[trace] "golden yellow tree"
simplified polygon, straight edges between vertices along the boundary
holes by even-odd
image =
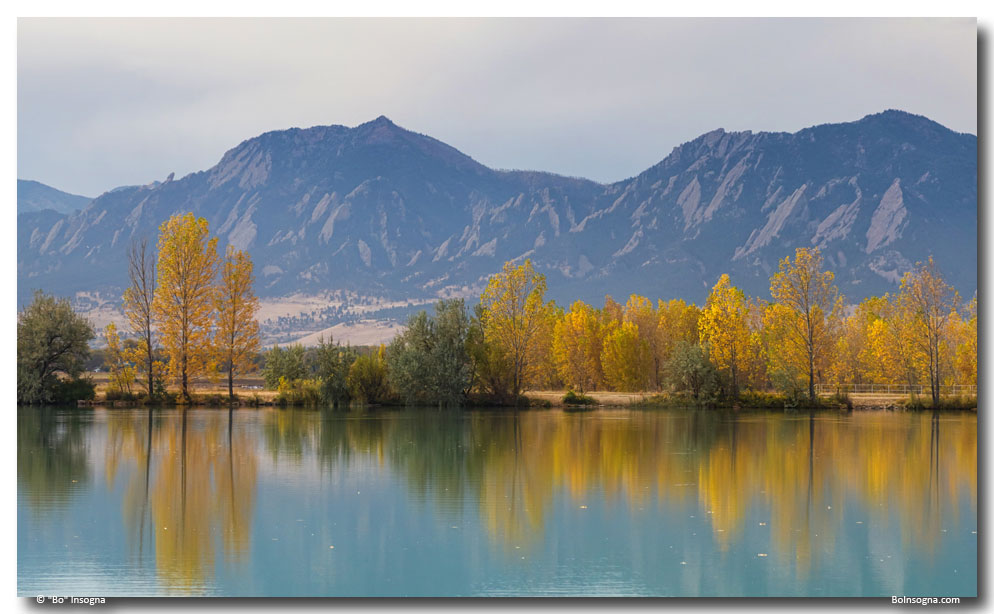
[[[868,299],[865,303],[875,316],[868,324],[867,337],[871,349],[872,360],[881,370],[883,380],[889,384],[901,383],[908,386],[911,393],[916,394],[916,388],[925,369],[926,357],[914,340],[917,336],[917,326],[913,318],[905,295],[892,295],[886,294],[881,298]]]
[[[158,246],[158,286],[153,303],[153,311],[164,348],[169,358],[169,374],[180,383],[182,398],[189,403],[193,378],[213,372],[212,334],[216,288],[214,284],[219,264],[215,238],[210,238],[207,220],[188,213],[183,215],[175,215],[161,225]]]
[[[667,357],[664,352],[666,348],[658,325],[659,315],[652,302],[641,296],[634,294],[629,297],[625,306],[623,316],[625,320],[635,324],[639,333],[640,338],[649,350],[650,360],[647,366],[647,372],[643,378],[652,389],[658,390],[661,384],[663,366]]]
[[[785,310],[776,310],[770,314],[776,316],[783,333],[782,342],[790,345],[788,351],[791,355],[803,357],[804,365],[794,365],[806,372],[808,383],[808,396],[813,401],[815,396],[816,363],[830,353],[832,345],[831,332],[833,321],[841,309],[841,303],[837,288],[833,285],[834,275],[831,271],[822,271],[822,260],[819,249],[797,248],[793,262],[789,256],[780,261],[779,271],[771,278],[771,294],[776,304]]]
[[[132,384],[135,379],[135,373],[133,367],[128,363],[127,350],[123,349],[115,323],[109,323],[105,329],[105,340],[107,344],[105,362],[109,376],[109,388],[117,392],[130,394]]]
[[[601,324],[594,309],[581,301],[576,301],[555,325],[553,341],[553,353],[558,372],[564,383],[582,392],[595,389],[602,379],[600,355],[603,344],[601,332]]]
[[[629,321],[623,321],[620,325],[614,328],[605,338],[601,357],[605,380],[616,391],[641,391],[646,389],[649,383],[648,376],[652,359],[648,345],[640,336],[637,325]]]
[[[976,385],[977,381],[977,325],[978,321],[977,310],[977,301],[976,296],[967,306],[965,316],[960,322],[958,341],[956,348],[956,365],[962,384]]]
[[[659,300],[657,310],[658,323],[656,327],[660,345],[659,351],[663,366],[668,364],[675,348],[682,342],[693,344],[697,343],[699,335],[698,330],[698,322],[700,315],[700,309],[694,304],[688,304],[681,299],[673,299],[668,301]]]
[[[129,273],[130,285],[125,291],[123,297],[124,311],[130,325],[131,331],[137,338],[137,346],[130,351],[138,374],[142,375],[146,383],[146,392],[150,398],[154,392],[154,372],[153,305],[156,283],[155,257],[149,248],[146,239],[132,242],[129,252]]]
[[[950,319],[959,305],[959,297],[954,288],[943,280],[930,255],[927,263],[918,263],[913,271],[906,272],[901,281],[901,293],[906,299],[911,315],[915,322],[918,334],[914,338],[914,342],[923,349],[927,357],[929,381],[933,405],[937,405],[939,400],[942,372],[945,367],[943,356],[950,332]]]
[[[872,355],[869,334],[870,325],[875,318],[867,311],[867,302],[858,305],[853,312],[840,319],[836,339],[832,362],[830,370],[833,381],[841,387],[851,384],[856,385],[874,382],[874,375],[878,370]]]
[[[546,285],[545,277],[535,271],[529,259],[522,264],[516,266],[510,262],[505,263],[502,271],[491,278],[481,297],[482,315],[481,320],[485,343],[499,347],[498,355],[505,359],[513,394],[516,403],[530,369],[542,359],[543,342],[550,320],[549,313],[550,307],[544,300]]]
[[[250,368],[252,358],[259,349],[259,325],[256,319],[259,302],[253,290],[253,264],[248,254],[229,245],[221,271],[220,282],[215,298],[215,307],[217,314],[216,348],[221,365],[227,369],[228,381],[229,399],[234,401],[233,384],[235,371],[242,372]]]
[[[728,274],[723,274],[713,288],[701,312],[699,320],[699,335],[702,344],[709,344],[711,358],[719,370],[725,370],[729,373],[732,399],[738,398],[739,382],[739,374],[747,362],[747,355],[749,347],[749,330],[747,324],[748,306],[743,291],[731,285]]]

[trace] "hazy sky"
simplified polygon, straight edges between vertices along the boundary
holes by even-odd
[[[485,20],[447,19],[21,19],[18,23],[18,177],[42,181],[63,190],[93,196],[119,185],[145,183],[209,168],[237,143],[269,130],[325,124],[356,125],[385,114],[403,127],[441,139],[492,168],[538,169],[610,182],[632,176],[664,158],[673,147],[712,129],[794,131],[813,124],[853,120],[892,107],[923,114],[955,130],[977,133],[976,20],[890,19],[885,20],[807,19],[573,19]]]

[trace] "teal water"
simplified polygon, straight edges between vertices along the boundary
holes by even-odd
[[[518,412],[410,410],[337,413],[309,410],[248,409],[228,410],[42,410],[18,410],[17,526],[18,594],[76,596],[591,596],[975,596],[977,592],[977,435],[975,414],[858,413],[851,415],[786,415],[781,412],[730,415],[685,411],[599,410],[572,414],[554,410]]]

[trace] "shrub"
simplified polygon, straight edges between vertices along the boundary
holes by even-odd
[[[854,406],[851,398],[848,393],[839,391],[838,391],[826,400],[830,405],[841,406],[845,406],[850,412]]]
[[[95,385],[90,377],[81,377],[66,380],[62,380],[53,388],[53,401],[57,404],[72,404],[79,400],[93,400],[95,397]]]
[[[290,406],[297,406],[316,407],[322,402],[321,386],[319,381],[313,379],[288,381],[282,378],[281,379],[278,386],[278,394],[274,401],[278,405],[283,407]]]
[[[136,400],[136,396],[132,393],[114,386],[110,386],[105,390],[104,399],[107,402],[122,401],[132,402]]]
[[[594,405],[598,402],[591,397],[581,393],[577,393],[572,390],[568,390],[562,400],[565,405]]]
[[[277,389],[281,378],[291,381],[303,379],[308,375],[304,359],[305,350],[302,345],[297,344],[284,348],[276,346],[265,353],[265,365],[263,369],[265,384],[268,389]]]
[[[382,347],[376,355],[360,356],[352,363],[347,376],[347,385],[350,397],[361,403],[374,403],[385,400],[389,395],[389,391],[387,383],[387,372]]]

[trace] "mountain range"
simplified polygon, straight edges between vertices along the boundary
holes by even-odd
[[[17,213],[37,212],[49,209],[65,215],[83,209],[93,198],[67,193],[36,181],[17,179]]]
[[[902,273],[931,254],[962,295],[971,297],[977,288],[977,137],[952,131],[924,117],[890,109],[853,122],[813,126],[794,133],[715,130],[676,147],[657,164],[635,176],[610,184],[534,171],[494,170],[437,139],[401,128],[383,116],[353,128],[337,125],[267,132],[233,147],[212,168],[182,177],[108,191],[78,210],[23,211],[18,201],[18,297],[22,305],[35,287],[63,295],[119,297],[126,280],[126,250],[131,239],[156,236],[158,226],[172,214],[190,211],[206,218],[221,243],[249,251],[256,266],[257,292],[263,297],[348,295],[404,302],[448,296],[475,296],[505,261],[531,260],[548,278],[549,296],[565,304],[577,298],[600,304],[607,293],[623,300],[629,293],[701,302],[722,272],[751,295],[769,297],[769,278],[782,258],[801,246],[819,246],[842,292],[854,300],[895,289]]]

